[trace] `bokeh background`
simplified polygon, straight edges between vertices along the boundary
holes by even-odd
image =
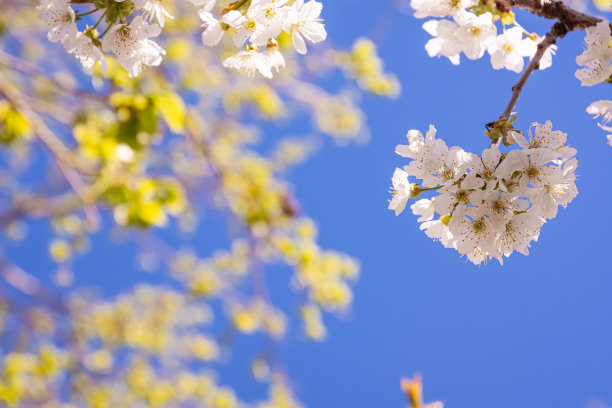
[[[386,209],[392,172],[407,163],[393,152],[410,128],[425,130],[431,122],[446,142],[476,153],[489,146],[483,124],[495,120],[504,109],[519,74],[492,70],[487,56],[475,62],[463,58],[458,68],[445,59],[429,58],[423,48],[429,36],[421,27],[423,22],[383,1],[334,0],[323,2],[328,40],[338,47],[350,47],[356,37],[368,36],[376,42],[387,70],[396,74],[402,84],[402,95],[394,101],[366,95],[363,104],[371,134],[368,143],[339,148],[328,140],[308,162],[294,170],[290,177],[304,212],[319,222],[320,245],[347,252],[361,260],[362,268],[351,313],[338,317],[324,316],[330,334],[324,343],[305,342],[297,336],[286,336],[279,351],[289,371],[297,397],[308,407],[405,407],[405,397],[399,388],[399,378],[422,372],[426,400],[442,400],[447,407],[483,408],[538,407],[572,408],[612,404],[612,228],[611,206],[612,148],[606,144],[605,133],[584,109],[593,101],[610,98],[609,84],[586,89],[574,76],[576,55],[581,54],[584,32],[571,33],[559,41],[552,68],[532,74],[517,106],[517,127],[525,130],[531,122],[553,121],[553,129],[566,131],[580,163],[577,199],[545,225],[529,256],[514,255],[501,266],[496,261],[478,268],[424,235],[409,210],[398,217]],[[108,229],[92,237],[92,252],[75,263],[75,285],[97,287],[108,297],[139,282],[170,283],[163,271],[135,272],[136,247],[109,239]],[[258,343],[256,339],[239,338],[232,349],[234,363],[218,365],[223,381],[233,386],[244,400],[260,398],[266,389],[251,378],[247,362]],[[43,256],[52,234],[46,222],[32,224],[27,244],[9,248],[13,261],[46,280],[56,265]],[[206,254],[227,242],[224,220],[211,214],[196,238],[198,252]],[[267,279],[274,302],[290,308],[294,297],[287,289],[290,277],[281,269],[268,272]],[[553,23],[519,11],[517,20],[528,30],[544,35]],[[299,130],[300,120],[269,131],[271,136]],[[334,77],[328,78],[328,87],[335,87]]]

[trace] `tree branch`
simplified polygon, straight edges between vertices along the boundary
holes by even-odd
[[[512,88],[513,93],[502,115],[505,119],[509,118],[529,77],[536,68],[538,70],[541,59],[548,48],[555,43],[557,38],[566,34],[558,30],[563,30],[562,23],[555,23],[555,24],[549,33],[547,33],[543,40],[538,44],[536,52],[529,63],[516,84]]]
[[[531,0],[496,0],[496,7],[502,11],[508,11],[513,8],[524,9],[534,14],[548,19],[557,20],[565,25],[568,32],[594,26],[603,20],[580,12],[566,5],[561,1]],[[611,29],[612,31],[612,24],[610,24]]]
[[[501,117],[508,119],[512,113],[513,110],[528,79],[535,69],[539,69],[539,65],[542,58],[548,48],[556,43],[557,38],[562,38],[568,32],[568,28],[566,24],[559,21],[553,25],[550,32],[546,34],[543,40],[538,44],[536,52],[525,69],[517,82],[512,88],[513,93]],[[491,146],[495,145],[499,145],[503,138],[501,137],[491,142]],[[521,2],[526,0],[517,0]]]
[[[19,112],[28,122],[37,138],[45,145],[52,155],[60,171],[81,201],[83,205],[83,209],[92,230],[97,230],[100,223],[100,217],[95,207],[87,196],[86,192],[87,186],[80,173],[70,164],[69,159],[71,152],[56,136],[47,126],[37,113],[28,104],[17,89],[0,73],[0,94],[4,95]]]

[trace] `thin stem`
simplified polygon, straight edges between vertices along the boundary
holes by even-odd
[[[437,186],[439,187],[425,188],[421,188],[421,191],[428,191],[437,190],[443,187],[444,186]]]
[[[500,115],[507,119],[509,118],[528,79],[535,69],[539,67],[540,61],[548,47],[556,42],[556,36],[551,33],[547,33],[543,41],[538,44],[536,52],[516,84],[512,87],[513,93],[502,115]]]
[[[104,12],[96,23],[93,27],[94,28],[91,28],[95,30],[104,18],[106,15],[106,11],[107,13],[106,9]]]
[[[229,5],[228,9],[231,10],[237,10],[250,0],[239,0],[234,3]]]
[[[97,230],[100,224],[100,217],[98,212],[87,192],[87,185],[78,171],[72,164],[70,159],[71,152],[54,133],[50,130],[42,119],[32,108],[27,102],[19,90],[6,78],[0,74],[0,92],[29,123],[35,136],[42,142],[52,155],[60,171],[83,205],[83,209],[92,230]]]
[[[115,23],[112,23],[108,25],[104,32],[100,35],[98,37],[99,40],[103,38],[110,29],[114,24]]]
[[[558,22],[553,25],[551,30],[537,46],[537,50],[516,84],[512,88],[513,93],[504,111],[501,116],[507,119],[509,118],[513,110],[528,79],[535,69],[538,69],[541,59],[548,48],[555,43],[557,38],[564,36],[567,32],[567,27],[562,23]],[[499,145],[503,137],[497,139],[492,141],[490,145]]]
[[[81,14],[77,14],[76,17],[80,18],[94,13],[101,9],[95,8],[95,9],[88,12],[83,13]]]

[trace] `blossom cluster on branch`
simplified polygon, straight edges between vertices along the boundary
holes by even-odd
[[[422,26],[433,38],[428,41],[425,48],[430,56],[446,56],[455,66],[460,63],[461,52],[469,59],[479,59],[488,51],[493,69],[507,69],[516,72],[521,72],[524,66],[524,57],[531,57],[535,54],[537,45],[541,39],[537,34],[526,32],[515,20],[513,12],[500,12],[491,1],[468,0],[456,1],[422,0],[412,0],[411,5],[416,11],[415,16],[419,18],[432,17],[451,17],[453,19],[429,20]],[[540,70],[551,66],[554,47],[551,47],[540,62]],[[496,21],[501,21],[504,28],[502,34],[497,34]],[[505,24],[514,24],[513,28],[506,29]]]
[[[477,265],[496,257],[500,263],[514,252],[527,254],[530,243],[538,239],[543,223],[557,216],[558,206],[566,207],[578,193],[575,183],[577,163],[575,149],[566,146],[566,134],[553,130],[549,120],[544,124],[531,124],[528,139],[511,125],[517,118],[511,114],[530,75],[551,65],[557,39],[574,29],[585,28],[585,51],[575,59],[582,67],[574,73],[584,87],[612,81],[612,49],[611,28],[608,21],[595,18],[572,9],[560,2],[550,2],[470,0],[411,0],[417,18],[433,17],[453,19],[429,20],[422,27],[434,37],[424,46],[430,57],[445,56],[455,65],[459,65],[461,52],[469,59],[479,59],[488,51],[494,69],[505,68],[523,74],[512,88],[512,94],[505,110],[497,121],[488,124],[486,133],[493,141],[478,157],[456,146],[448,148],[444,141],[435,137],[436,130],[432,125],[424,138],[420,131],[412,130],[408,133],[409,145],[398,145],[396,153],[413,160],[403,169],[396,169],[392,178],[393,196],[388,207],[398,215],[403,211],[409,199],[419,198],[423,192],[434,191],[438,193],[430,199],[422,198],[410,206],[427,235],[447,247],[453,248]],[[538,15],[558,20],[544,37],[526,31],[516,20],[513,7],[528,9]],[[612,131],[607,125],[612,118],[612,102],[601,99],[587,107],[588,112],[604,119],[601,128]],[[503,153],[499,147],[502,142],[506,146],[518,144],[518,148]],[[408,182],[409,175],[421,179],[421,184]],[[501,22],[503,32],[497,35],[496,21]],[[531,59],[525,68],[524,57]],[[508,23],[515,26],[506,30]],[[612,134],[607,138],[612,145]]]
[[[145,66],[159,66],[166,51],[158,43],[150,39],[159,36],[167,18],[173,19],[173,15],[157,0],[98,0],[70,2],[66,0],[41,0],[39,7],[39,17],[49,28],[48,39],[53,42],[61,42],[68,53],[72,54],[87,68],[92,68],[97,61],[104,72],[108,68],[104,52],[112,52],[131,77],[138,76]],[[301,54],[307,54],[306,40],[315,43],[325,40],[327,34],[320,18],[322,3],[315,1],[296,0],[287,6],[288,0],[238,0],[219,10],[222,16],[213,14],[218,9],[217,0],[187,0],[198,8],[198,15],[203,22],[202,42],[208,46],[217,45],[227,31],[236,47],[242,48],[248,42],[244,50],[225,60],[224,65],[252,75],[257,72],[268,78],[273,78],[272,69],[280,70],[286,63],[278,44],[278,38],[283,32],[291,36],[295,50]],[[79,21],[94,13],[101,14],[94,26],[79,27]],[[72,4],[78,3],[81,9],[84,4],[92,4],[93,10],[74,11]],[[98,30],[103,20],[107,26],[100,35]],[[265,46],[265,51],[261,53],[260,48]]]
[[[422,198],[411,206],[413,213],[420,216],[421,228],[429,237],[441,242],[445,247],[455,249],[475,264],[486,262],[490,258],[497,258],[501,262],[516,251],[527,254],[530,243],[538,238],[541,227],[547,219],[556,218],[558,206],[565,207],[578,193],[575,185],[577,162],[574,149],[566,145],[566,134],[551,129],[551,122],[542,125],[534,124],[535,131],[526,138],[518,131],[512,131],[511,136],[521,147],[502,154],[496,143],[484,150],[480,156],[466,152],[458,146],[448,147],[444,141],[436,137],[436,129],[431,125],[425,137],[418,130],[411,130],[408,134],[409,145],[398,145],[396,151],[400,155],[413,160],[403,169],[396,169],[392,179],[394,194],[389,206],[399,216],[410,198],[418,198],[425,190],[439,193],[430,199]],[[421,185],[408,182],[408,175],[422,180]]]

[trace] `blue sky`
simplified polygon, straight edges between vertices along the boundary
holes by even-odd
[[[432,122],[446,142],[477,153],[488,146],[483,124],[495,120],[505,107],[518,74],[492,70],[487,56],[475,62],[462,58],[461,66],[455,67],[446,59],[428,58],[424,46],[429,37],[421,27],[423,21],[397,13],[384,39],[377,39],[387,70],[397,75],[404,89],[396,101],[367,96],[363,103],[372,137],[368,144],[339,148],[329,141],[309,162],[290,173],[304,212],[319,222],[321,246],[347,252],[361,260],[362,274],[356,288],[353,311],[340,318],[326,316],[330,337],[322,344],[303,342],[293,337],[283,343],[282,352],[299,398],[309,407],[403,407],[405,400],[399,388],[400,377],[423,373],[426,400],[443,400],[448,408],[583,407],[593,397],[612,405],[612,254],[609,177],[612,148],[606,144],[605,134],[584,110],[593,101],[610,97],[609,84],[585,89],[575,77],[575,56],[582,51],[583,32],[571,33],[561,41],[552,68],[532,75],[517,105],[518,127],[525,129],[531,122],[551,120],[554,128],[567,132],[570,143],[578,150],[580,195],[558,217],[545,225],[529,256],[513,255],[501,268],[496,261],[479,268],[426,237],[409,211],[398,217],[386,209],[392,170],[407,163],[393,152],[410,128],[425,130]],[[324,2],[324,16],[331,43],[348,48],[358,36],[369,36],[385,1],[335,0]],[[111,288],[125,284],[125,273],[133,269],[133,248],[114,245],[101,235],[94,238],[95,251],[81,262],[91,276],[78,278],[85,284],[101,284]],[[44,251],[50,235],[48,229],[40,225],[34,227],[27,245],[13,252],[24,267],[46,273],[53,265],[28,254]],[[223,380],[243,395],[257,397],[262,389],[249,378],[245,363],[222,368]],[[282,303],[290,301],[287,276],[268,276],[273,295]],[[521,13],[517,16],[524,27],[543,35],[553,23]],[[253,340],[239,340],[233,359],[244,362],[253,355]],[[134,280],[157,282],[165,280],[158,275],[138,274]],[[214,237],[202,232],[203,246],[219,244]]]
[[[297,367],[294,374],[308,388],[303,400],[316,407],[402,407],[398,377],[423,372],[426,399],[442,399],[448,407],[583,407],[593,397],[612,405],[612,298],[612,264],[609,207],[609,171],[605,167],[612,157],[603,132],[584,110],[594,100],[610,98],[610,86],[582,87],[575,77],[575,56],[582,52],[583,32],[571,33],[557,43],[559,48],[551,69],[533,73],[516,107],[519,128],[525,129],[531,122],[551,120],[554,128],[567,132],[570,143],[578,150],[580,195],[557,218],[547,223],[529,256],[513,255],[501,268],[496,261],[480,269],[425,236],[410,211],[397,217],[385,208],[392,169],[407,163],[393,152],[410,128],[425,130],[432,122],[446,142],[477,153],[488,145],[483,124],[496,119],[504,109],[519,75],[509,71],[493,71],[487,56],[475,62],[463,58],[458,68],[445,59],[429,58],[423,47],[430,36],[421,28],[423,21],[398,13],[379,49],[388,69],[398,75],[404,90],[399,100],[389,101],[367,97],[364,104],[372,134],[370,144],[342,149],[328,148],[295,173],[298,195],[308,213],[320,222],[322,244],[342,249],[362,259],[363,275],[356,289],[354,311],[346,321],[331,322],[330,339],[316,348],[298,343],[288,360]],[[325,3],[325,15],[330,41],[345,47],[354,37],[369,34],[383,2],[336,1]],[[519,12],[518,21],[527,29],[544,35],[553,23]]]

